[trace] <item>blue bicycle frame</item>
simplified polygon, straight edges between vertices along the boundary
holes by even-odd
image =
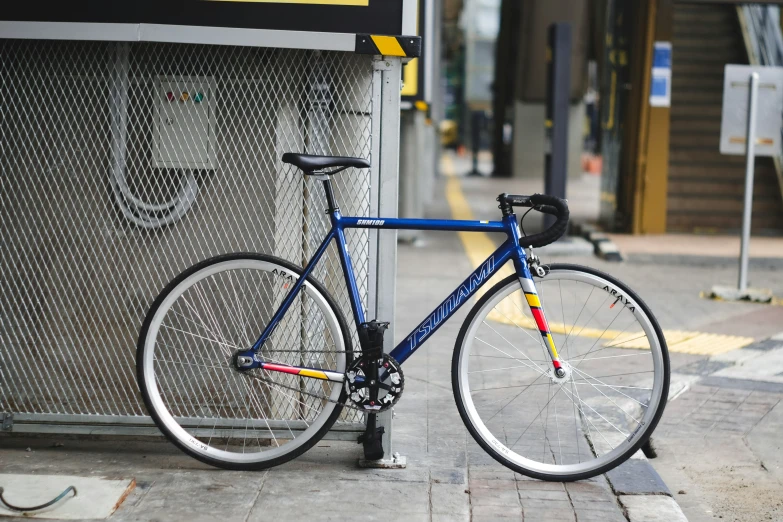
[[[267,363],[255,356],[281,320],[300,291],[305,281],[321,258],[332,240],[336,240],[354,318],[357,327],[366,321],[352,264],[345,240],[345,230],[352,228],[506,233],[506,240],[418,325],[390,354],[396,360],[401,364],[406,360],[497,272],[507,261],[512,260],[527,300],[555,367],[560,368],[558,356],[536,292],[524,250],[520,245],[520,231],[514,214],[505,215],[501,221],[488,221],[354,217],[342,216],[333,199],[330,182],[327,178],[324,185],[329,202],[330,230],[317,250],[265,329],[251,348],[241,354],[249,357],[254,361],[252,367],[328,380],[343,381],[341,373],[309,368]]]

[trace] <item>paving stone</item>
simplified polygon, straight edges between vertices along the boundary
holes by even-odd
[[[708,375],[733,365],[731,362],[718,361],[709,359],[703,359],[685,366],[677,368],[677,372],[690,375]]]
[[[472,522],[483,522],[500,521],[507,522],[510,520],[523,520],[523,515],[521,507],[515,506],[476,505],[472,505]]]
[[[170,512],[175,509],[177,519],[195,522],[221,520],[229,521],[246,519],[252,508],[264,481],[263,475],[246,475],[242,477],[222,474],[217,476],[214,472],[204,471],[174,473],[158,480],[135,506],[131,513],[124,513],[128,519],[145,518],[155,514]]]
[[[575,515],[572,510],[554,509],[534,509],[532,510],[524,509],[524,522],[551,522],[555,521],[560,522],[570,522],[575,521]]]
[[[615,512],[591,511],[576,511],[576,518],[578,522],[628,522],[619,507]]]
[[[568,500],[569,498],[565,490],[560,491],[554,490],[521,489],[518,492],[521,499],[525,502],[525,499],[554,500]]]
[[[566,488],[572,501],[591,500],[613,500],[614,496],[609,488],[608,484],[576,482],[566,484]]]
[[[467,474],[464,469],[456,468],[430,468],[430,478],[431,482],[436,483],[459,484],[465,485],[467,481]]]
[[[706,383],[729,388],[733,388],[751,391],[758,391],[778,394],[783,393],[783,383],[761,381],[757,380],[741,379],[726,377],[707,376],[702,379]]]
[[[273,520],[272,513],[301,513],[301,519],[320,519],[320,514],[335,511],[335,499],[353,499],[364,490],[372,489],[384,493],[375,500],[364,500],[362,505],[369,506],[377,505],[378,509],[389,510],[389,506],[394,506],[393,512],[398,513],[429,514],[429,493],[427,485],[415,482],[410,483],[386,481],[377,481],[367,484],[356,480],[348,481],[310,481],[282,476],[276,476],[270,472],[251,514],[251,520]],[[302,510],[307,510],[303,515]]]
[[[623,495],[618,498],[622,504],[626,509],[629,522],[689,522],[677,504],[671,497],[659,495]]]
[[[430,485],[430,491],[431,513],[446,514],[465,515],[470,513],[470,495],[466,493],[464,485],[446,484],[436,484]]]
[[[523,510],[526,514],[530,511],[543,510],[541,509],[560,510],[564,511],[569,510],[573,513],[573,509],[570,501],[567,498],[563,500],[526,499],[521,499]]]
[[[488,488],[502,490],[517,490],[517,482],[513,480],[499,479],[491,479],[487,480],[475,479],[471,479],[468,484],[471,489],[484,488]]]
[[[590,511],[613,512],[620,509],[614,498],[599,501],[588,501],[571,499],[572,506],[575,511]]]
[[[767,351],[783,348],[783,339],[777,339],[774,337],[769,339],[753,343],[753,344],[747,346],[742,350],[749,349]],[[783,336],[783,333],[778,335]]]
[[[521,491],[522,489],[541,490],[550,490],[561,491],[565,489],[563,483],[559,482],[555,482],[543,481],[525,476],[516,474],[516,478],[518,482],[518,487]]]
[[[661,478],[648,462],[634,459],[630,459],[607,473],[606,476],[611,483],[614,491],[618,494],[665,494],[669,495],[671,494],[668,488]]]
[[[443,514],[433,513],[430,518],[431,522],[468,522],[471,520],[470,513],[462,515],[450,514]]]
[[[470,489],[470,502],[472,506],[481,505],[506,506],[519,506],[519,501],[518,492],[515,490],[500,490],[484,488]]]
[[[477,479],[482,479],[487,480],[498,479],[515,480],[515,473],[509,469],[503,468],[498,465],[490,468],[475,466],[471,466],[469,476],[470,480]]]
[[[383,507],[378,506],[374,511],[365,507],[360,513],[355,505],[351,504],[349,510],[312,510],[305,505],[292,512],[274,509],[259,513],[254,512],[248,519],[237,522],[267,522],[271,520],[296,521],[309,520],[329,522],[351,522],[355,521],[368,522],[429,522],[431,519],[429,514],[413,513],[391,509],[387,506]],[[226,522],[231,519],[219,519]]]

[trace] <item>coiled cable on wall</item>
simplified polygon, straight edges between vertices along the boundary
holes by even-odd
[[[170,200],[163,203],[155,204],[147,203],[133,195],[125,177],[124,164],[112,169],[111,184],[116,202],[125,218],[143,228],[156,228],[168,225],[181,219],[189,210],[197,198],[199,188],[193,171],[187,171],[181,178],[180,186],[176,195]]]
[[[163,203],[147,203],[133,194],[127,182],[126,173],[126,155],[129,85],[129,57],[130,47],[127,42],[118,42],[114,64],[110,111],[112,142],[112,161],[110,181],[115,200],[124,217],[139,227],[150,229],[169,225],[181,219],[191,208],[197,197],[199,189],[194,172],[189,170],[183,172],[177,194],[171,199]]]

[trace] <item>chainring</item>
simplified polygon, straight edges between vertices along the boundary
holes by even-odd
[[[366,358],[359,358],[353,361],[345,373],[345,388],[350,401],[359,409],[369,413],[377,413],[388,410],[395,405],[401,396],[404,388],[404,376],[400,365],[394,358],[387,354],[383,354],[377,361],[380,377],[375,384],[367,377],[365,371],[370,363]],[[371,400],[370,391],[372,386],[377,386],[378,392],[376,401]]]

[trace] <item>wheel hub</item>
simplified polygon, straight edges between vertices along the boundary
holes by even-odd
[[[549,369],[548,375],[553,382],[557,384],[564,384],[569,381],[573,371],[570,365],[566,362],[560,360],[560,368],[557,369],[553,367]]]
[[[256,366],[256,362],[252,356],[248,355],[246,350],[238,350],[233,354],[232,361],[232,365],[234,369],[240,372],[244,372],[251,369]]]

